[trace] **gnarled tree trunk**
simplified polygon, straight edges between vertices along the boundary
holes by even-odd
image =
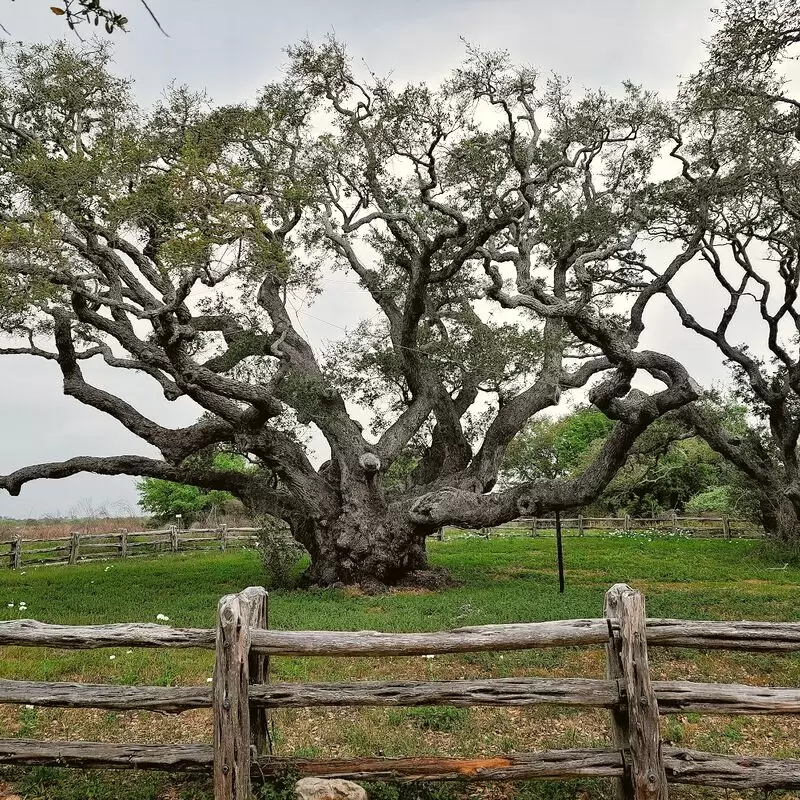
[[[408,524],[386,516],[382,516],[369,509],[359,509],[358,513],[344,515],[336,519],[318,522],[307,521],[303,537],[312,559],[307,577],[311,583],[326,586],[337,584],[359,584],[367,587],[378,584],[395,585],[414,572],[426,570],[428,565],[425,544],[426,532]]]
[[[431,527],[413,523],[402,507],[388,506],[383,493],[371,481],[340,484],[342,500],[337,513],[321,519],[305,517],[298,520],[293,527],[293,535],[309,552],[312,562],[306,577],[309,583],[325,586],[340,584],[359,584],[363,586],[394,585],[406,578],[409,574],[428,569],[425,539],[432,531]]]

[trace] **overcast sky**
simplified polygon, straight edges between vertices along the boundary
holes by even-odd
[[[464,57],[463,38],[484,48],[506,48],[517,61],[572,77],[575,88],[602,87],[612,89],[628,78],[670,96],[680,76],[690,73],[702,60],[702,40],[710,31],[708,5],[696,0],[561,0],[406,0],[401,3],[378,0],[299,0],[280,4],[266,0],[149,0],[169,36],[162,36],[135,0],[108,0],[109,5],[131,18],[129,34],[114,34],[116,72],[135,79],[134,93],[141,104],[151,103],[171,80],[205,89],[217,104],[251,99],[262,84],[279,78],[286,59],[282,48],[306,36],[318,39],[333,31],[375,73],[392,73],[396,81],[438,81]],[[58,368],[53,363],[15,357],[0,358],[0,474],[33,463],[62,460],[76,455],[153,454],[149,449],[117,423],[62,395]],[[78,513],[101,507],[118,514],[137,507],[133,479],[80,475],[66,480],[28,483],[16,499],[0,491],[0,515],[20,517]],[[675,325],[673,312],[663,307],[651,310],[648,340],[684,358],[698,379],[707,384],[724,375],[715,351]],[[46,0],[0,0],[0,21],[15,41],[49,41],[69,34],[65,24],[49,11]],[[312,307],[297,305],[304,328],[317,343],[343,335],[340,327],[353,322],[353,304],[362,300],[343,284],[329,284],[325,296]],[[164,424],[181,425],[193,422],[196,413],[190,402],[167,403],[148,381],[125,375],[124,394],[129,401]],[[86,376],[114,389],[105,374],[88,364]]]

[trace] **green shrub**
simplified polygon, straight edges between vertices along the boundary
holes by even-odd
[[[734,514],[736,510],[734,504],[731,494],[730,487],[725,485],[719,485],[694,495],[686,504],[685,509],[687,512],[703,514],[704,513],[715,512],[723,514]]]
[[[297,586],[303,571],[306,552],[292,536],[286,524],[272,517],[266,517],[261,521],[258,536],[258,546],[264,572],[264,584],[267,589],[293,588]]]

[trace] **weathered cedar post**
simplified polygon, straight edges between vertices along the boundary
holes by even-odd
[[[71,535],[69,555],[69,564],[75,564],[78,558],[80,541],[80,531],[73,531]]]
[[[730,521],[727,516],[723,516],[722,519],[723,528],[723,532],[724,538],[728,539],[732,538],[731,535]]]
[[[119,550],[121,558],[127,557],[128,552],[127,543],[127,530],[123,529],[120,533],[119,538]]]
[[[623,525],[624,525],[624,530],[628,533],[631,529],[631,518],[629,514],[625,513]]]
[[[170,527],[170,536],[171,552],[177,552],[179,547],[178,538],[178,528],[175,524]]]
[[[677,513],[673,510],[671,517],[671,530],[673,534],[677,534]]]
[[[605,593],[604,615],[609,621],[609,640],[606,646],[606,678],[616,681],[618,687],[620,702],[612,711],[612,740],[614,748],[624,753],[627,749],[629,736],[628,727],[627,701],[619,642],[619,630],[614,631],[611,626],[611,620],[618,621],[621,592],[629,588],[624,584],[616,584]],[[625,773],[622,778],[614,780],[615,795],[618,800],[633,800],[632,784],[630,778],[630,764],[624,761]]]
[[[537,537],[537,518],[533,517],[531,525],[531,534],[530,534],[532,538]]]
[[[617,621],[618,631],[612,631],[606,650],[607,677],[618,682],[622,704],[613,710],[613,738],[615,747],[624,752],[625,776],[616,782],[616,794],[619,800],[668,800],[668,791],[659,731],[657,701],[651,684],[647,651],[645,602],[643,595],[624,584],[616,584],[606,593],[604,611],[608,619]]]
[[[220,550],[224,552],[226,550],[227,542],[227,525],[223,524],[220,529]]]
[[[250,627],[264,618],[266,590],[259,587],[251,587],[238,595],[228,595],[219,600],[216,645],[216,659],[213,684],[214,752],[214,800],[250,800],[251,728],[248,687],[250,680]]]
[[[22,559],[22,540],[20,535],[16,535],[10,544],[9,564],[10,568],[15,569],[20,568]]]
[[[262,707],[251,710],[250,740],[255,750],[256,755],[264,755],[270,750],[270,744],[268,726],[268,710]],[[268,594],[263,587],[249,587],[240,594],[247,597],[251,605],[250,628],[268,629]],[[249,684],[264,684],[268,682],[269,668],[269,657],[255,652],[249,652]]]
[[[582,513],[578,513],[578,533],[580,537],[584,537],[584,519]]]

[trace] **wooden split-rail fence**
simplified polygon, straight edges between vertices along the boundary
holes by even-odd
[[[243,800],[250,797],[252,777],[261,780],[287,775],[345,778],[355,780],[489,780],[605,778],[615,781],[617,796],[631,800],[667,800],[669,783],[731,788],[800,789],[800,761],[718,754],[662,745],[658,715],[680,712],[739,714],[800,714],[800,689],[651,680],[647,647],[660,646],[786,653],[800,651],[800,623],[690,621],[646,618],[644,596],[621,583],[606,592],[604,618],[493,625],[429,633],[407,633],[268,630],[267,591],[257,586],[219,600],[217,629],[178,629],[146,623],[73,627],[23,620],[0,623],[0,644],[65,648],[140,647],[200,647],[217,651],[212,686],[152,687],[0,680],[0,703],[123,710],[140,709],[175,713],[209,706],[213,711],[213,744],[160,745],[0,739],[0,764],[199,771],[212,773],[216,800]],[[538,704],[608,708],[614,739],[610,747],[475,755],[470,759],[437,757],[317,759],[278,757],[267,753],[267,711],[272,708],[335,706],[416,706],[429,704],[514,706]],[[268,659],[272,656],[401,656],[571,646],[605,646],[607,678],[516,678],[469,680],[293,684],[268,682]]]
[[[92,533],[76,531],[69,535],[46,539],[28,539],[17,536],[7,542],[0,542],[0,565],[16,569],[28,566],[41,566],[55,564],[72,564],[116,558],[123,558],[192,551],[224,551],[238,547],[253,547],[258,541],[258,529],[251,527],[230,528],[223,525],[217,528],[183,529],[173,526],[161,530],[141,531],[121,531],[106,533]]]
[[[664,536],[681,536],[695,538],[720,538],[724,539],[741,538],[763,538],[763,530],[752,521],[725,516],[684,516],[673,514],[650,518],[626,515],[618,517],[603,517],[578,515],[573,517],[561,517],[561,526],[565,535],[583,536],[588,534],[616,532],[627,534],[635,532],[655,533]],[[525,517],[507,523],[491,531],[535,536],[547,532],[555,532],[556,522],[555,517]]]
[[[253,527],[229,527],[223,525],[215,528],[181,529],[176,526],[154,531],[120,531],[105,533],[74,532],[70,535],[47,539],[15,537],[0,543],[0,565],[16,569],[32,566],[81,563],[102,560],[192,551],[210,551],[255,546],[258,541],[258,529]],[[625,517],[591,517],[580,515],[561,519],[562,529],[567,536],[614,532],[653,531],[659,534],[678,534],[695,538],[760,538],[764,533],[750,522],[726,517],[681,517],[673,515],[654,519]],[[479,533],[483,536],[537,536],[552,533],[555,529],[555,518],[522,518],[495,528],[485,528]],[[444,534],[440,529],[437,538],[458,539],[458,533]]]

